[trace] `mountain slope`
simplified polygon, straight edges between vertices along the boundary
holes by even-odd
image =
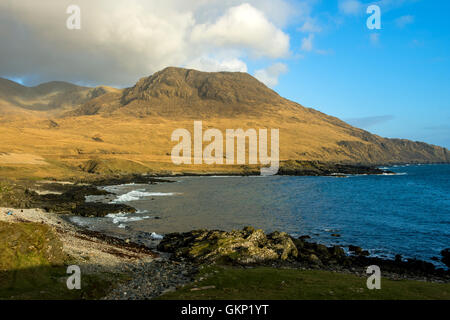
[[[222,117],[240,115],[260,115],[272,111],[283,101],[276,93],[246,73],[234,73],[226,72],[212,73],[169,67],[149,77],[140,79],[135,86],[123,90],[121,97],[113,102],[109,98],[118,98],[118,95],[105,97],[88,103],[69,115],[98,114],[110,115],[114,114],[138,116],[196,117],[205,116],[218,116]],[[106,98],[109,103],[99,107]]]
[[[45,83],[32,87],[26,87],[7,79],[0,78],[0,115],[4,114],[15,115],[22,115],[26,114],[44,117],[50,115],[58,115],[79,106],[89,100],[116,89],[109,89],[104,87],[94,88],[84,87],[65,82],[56,81]]]
[[[398,139],[386,139],[349,125],[340,120],[283,98],[260,82],[248,74],[227,72],[210,73],[186,69],[169,67],[149,77],[140,79],[133,87],[91,100],[78,109],[68,114],[68,116],[99,115],[106,117],[128,116],[142,118],[161,117],[170,121],[191,119],[196,120],[210,120],[219,124],[218,119],[228,119],[229,128],[248,127],[252,128],[266,127],[281,128],[281,134],[287,137],[281,141],[284,159],[319,160],[358,163],[427,162],[450,162],[448,150],[440,147]],[[223,130],[228,128],[217,126]]]
[[[283,98],[248,74],[224,72],[210,73],[178,68],[167,68],[148,77],[142,78],[132,88],[118,89],[104,87],[92,88],[79,87],[64,83],[51,83],[31,88],[24,87],[7,80],[0,81],[0,153],[24,154],[42,157],[50,166],[55,165],[62,170],[70,169],[85,170],[95,167],[97,171],[111,173],[117,171],[138,172],[155,171],[212,172],[232,170],[229,166],[175,166],[171,160],[171,150],[176,143],[171,141],[172,132],[179,128],[185,128],[193,134],[193,121],[202,120],[204,130],[215,127],[225,133],[226,129],[243,129],[278,128],[280,133],[280,160],[320,161],[334,163],[361,164],[416,163],[433,163],[450,162],[450,154],[447,149],[423,143],[399,139],[386,139],[354,127],[336,118]],[[12,163],[2,164],[0,158],[0,175],[3,166],[13,167]],[[18,101],[25,101],[26,105],[18,105]]]

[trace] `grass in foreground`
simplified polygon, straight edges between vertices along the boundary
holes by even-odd
[[[66,284],[67,277],[66,270],[72,259],[62,252],[62,244],[54,233],[48,226],[34,223],[8,223],[0,221],[0,299],[98,299],[108,292],[115,275],[106,274],[82,275],[82,290],[68,290]]]
[[[369,290],[366,286],[367,278],[346,274],[315,270],[310,270],[278,269],[263,267],[249,269],[226,267],[207,267],[201,272],[200,277],[210,273],[210,277],[195,284],[161,296],[160,299],[173,300],[203,299],[208,300],[236,300],[240,299],[249,300],[255,299],[272,300],[329,300],[333,299],[352,300],[382,299],[387,300],[420,300],[437,299],[446,300],[450,299],[450,284],[443,284],[415,281],[394,281],[381,278],[381,290]],[[190,291],[194,288],[199,288],[212,286],[216,288]]]

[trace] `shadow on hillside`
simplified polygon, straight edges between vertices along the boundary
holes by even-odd
[[[81,277],[81,290],[68,290],[66,282],[70,274],[66,274],[67,266],[61,265],[54,266],[41,266],[14,270],[0,271],[0,299],[5,300],[56,300],[89,299],[98,299],[106,295],[106,294],[114,283],[114,276],[108,273],[83,275],[83,270]]]

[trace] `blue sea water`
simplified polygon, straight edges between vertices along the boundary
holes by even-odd
[[[374,255],[391,258],[396,254],[429,261],[433,257],[439,257],[442,249],[450,247],[450,165],[409,165],[390,167],[398,175],[358,175],[345,178],[277,176],[271,177],[191,177],[171,178],[176,183],[163,183],[155,185],[129,185],[116,188],[115,192],[120,196],[138,189],[142,197],[131,199],[127,203],[139,209],[141,213],[133,215],[143,220],[124,222],[131,230],[153,232],[160,234],[203,228],[229,230],[251,225],[269,231],[278,230],[287,232],[295,236],[310,235],[314,241],[326,244],[357,245],[369,250]],[[156,215],[162,219],[153,219]]]

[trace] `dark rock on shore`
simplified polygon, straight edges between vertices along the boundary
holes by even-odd
[[[345,251],[341,247],[337,246],[328,247],[322,244],[313,243],[307,242],[299,238],[293,240],[296,245],[299,252],[297,259],[298,261],[311,263],[314,265],[332,264],[343,263],[346,257]]]
[[[325,263],[343,263],[347,258],[343,249],[339,246],[327,247],[321,244],[312,243],[304,241],[304,237],[297,239],[291,237],[285,233],[276,231],[266,235],[262,230],[256,230],[251,227],[247,227],[242,230],[228,232],[215,230],[211,231],[205,230],[199,230],[183,233],[174,233],[166,235],[158,246],[158,250],[165,252],[173,253],[173,258],[176,259],[184,258],[192,261],[203,262],[217,262],[221,263],[246,264],[266,263],[272,261],[300,261],[316,265],[321,265]]]
[[[279,175],[311,176],[342,176],[356,174],[375,174],[392,173],[392,172],[380,169],[376,167],[370,166],[359,165],[337,164],[315,161],[311,161],[291,160],[289,161],[283,161],[278,172]]]
[[[85,203],[85,197],[89,195],[104,195],[111,194],[103,190],[100,190],[93,186],[77,185],[73,185],[69,187],[64,187],[65,191],[60,194],[48,194],[40,195],[33,191],[27,191],[31,196],[30,207],[34,207],[41,208],[49,212],[73,214],[88,217],[102,217],[108,214],[122,212],[133,213],[137,211],[133,208],[124,204],[96,203]]]
[[[450,248],[448,248],[443,250],[442,249],[441,254],[443,258],[441,260],[446,266],[450,268]]]
[[[71,212],[72,214],[81,216],[86,217],[103,217],[109,214],[114,213],[133,213],[137,211],[134,208],[124,204],[116,204],[94,203],[80,203],[82,204],[77,204],[75,208]]]
[[[363,249],[357,246],[350,245],[349,247],[349,251],[354,254],[358,256],[369,256],[369,252],[367,250],[363,250]]]
[[[22,184],[17,183],[9,185],[8,191],[4,193],[4,196],[0,196],[0,205],[19,209],[36,208],[40,208],[50,212],[62,214],[70,214],[91,217],[102,217],[108,214],[123,212],[132,213],[137,210],[124,204],[94,203],[85,203],[85,197],[89,195],[107,195],[111,193],[101,190],[94,186],[88,185],[78,185],[53,183],[45,184],[45,190],[40,189],[39,185],[27,183]],[[46,191],[42,193],[37,193],[40,191]]]
[[[160,178],[156,178],[152,176],[139,174],[133,174],[131,175],[120,175],[101,178],[98,178],[94,181],[90,181],[90,183],[96,186],[117,185],[130,183],[141,184],[154,184],[163,182],[168,183],[173,183],[174,181],[162,179]]]
[[[158,246],[158,250],[173,253],[174,258],[183,258],[194,261],[201,262],[216,262],[242,264],[249,264],[260,263],[275,260],[282,260],[295,259],[298,255],[298,251],[296,246],[289,235],[283,232],[274,232],[266,236],[262,230],[256,230],[251,227],[247,227],[240,231],[234,231],[228,232],[215,230],[211,231],[203,230],[199,230],[183,233],[174,233],[166,235]]]
[[[211,231],[205,230],[199,230],[183,233],[174,233],[166,235],[157,247],[159,251],[172,253],[172,260],[187,260],[198,263],[210,263],[248,265],[281,265],[308,267],[330,270],[348,270],[352,273],[357,269],[364,274],[366,266],[377,265],[385,272],[412,278],[437,278],[446,281],[450,279],[449,271],[438,269],[431,263],[415,259],[402,260],[399,255],[395,260],[390,260],[373,257],[369,257],[369,252],[357,246],[350,246],[350,251],[354,255],[347,255],[341,246],[332,246],[328,247],[324,245],[305,241],[305,236],[296,239],[283,232],[274,232],[266,235],[262,230],[256,230],[251,227],[247,227],[242,230],[228,232],[215,230]]]
[[[57,182],[49,183],[42,183],[30,181],[13,181],[6,183],[4,188],[0,185],[2,192],[0,192],[0,206],[13,207],[18,209],[35,208],[40,208],[49,212],[70,214],[88,217],[103,217],[108,214],[113,213],[133,213],[137,211],[132,207],[124,204],[93,202],[85,203],[86,196],[97,195],[108,195],[112,193],[97,188],[97,186],[126,184],[127,183],[150,184],[155,184],[161,182],[174,182],[145,175],[120,175],[122,176],[100,177],[88,184],[84,184],[78,181],[79,184],[71,183],[62,184]]]

